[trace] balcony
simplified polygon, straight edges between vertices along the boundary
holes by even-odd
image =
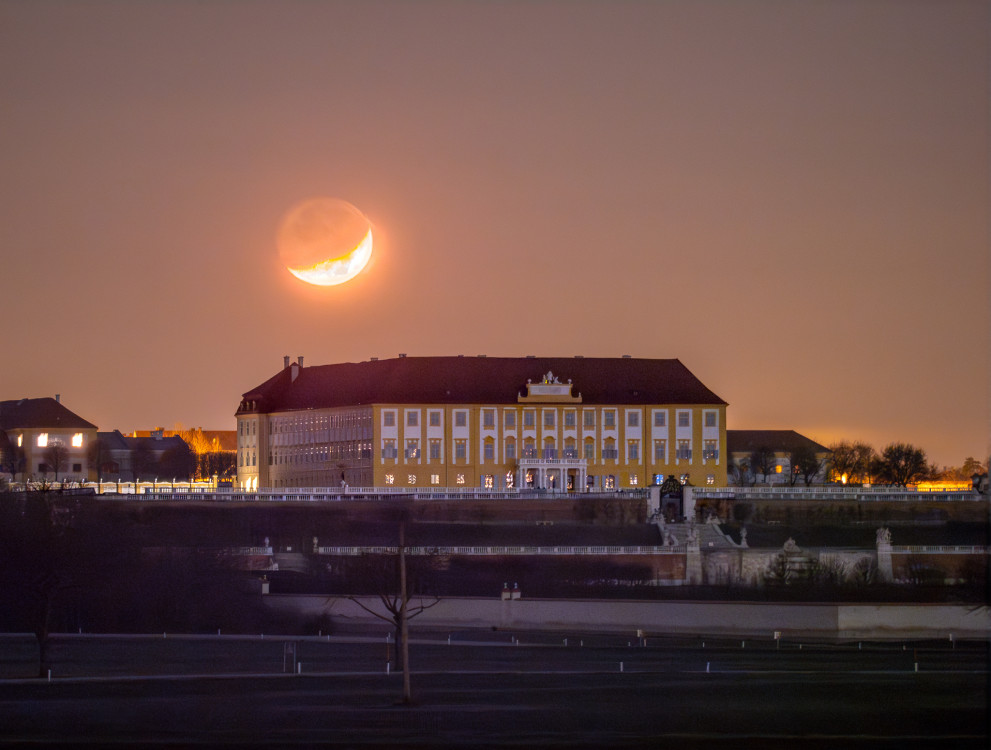
[[[602,449],[602,456],[603,460],[610,459],[618,460],[619,456],[619,452],[618,449]]]
[[[690,461],[692,458],[692,449],[678,449],[675,456],[679,460],[686,460]]]
[[[718,460],[719,456],[719,451],[715,449],[707,449],[709,450],[704,450],[702,456],[704,460]]]

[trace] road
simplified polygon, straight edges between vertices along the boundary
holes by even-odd
[[[58,637],[55,641],[52,681],[23,678],[38,669],[31,639],[0,636],[0,708],[0,742],[8,746],[116,741],[209,746],[394,746],[656,747],[659,739],[678,747],[899,747],[987,747],[988,644],[984,642],[849,643],[652,637],[639,644],[635,636],[476,631],[418,633],[411,645],[414,706],[397,706],[401,679],[387,664],[391,649],[382,630],[320,638],[233,637]]]

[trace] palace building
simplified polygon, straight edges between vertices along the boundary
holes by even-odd
[[[672,476],[695,485],[726,485],[726,404],[676,359],[586,358],[406,357],[307,367],[286,357],[282,371],[244,395],[237,411],[237,481],[243,490],[349,486],[353,487],[575,491],[643,488]]]

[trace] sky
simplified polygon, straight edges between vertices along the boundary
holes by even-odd
[[[5,313],[0,398],[53,396],[103,430],[183,425],[232,430],[240,395],[279,371],[285,354],[315,365],[398,355],[677,357],[726,402],[730,429],[794,429],[825,444],[841,439],[914,443],[942,466],[991,452],[989,258],[989,2],[973,0],[659,0],[655,2],[332,2],[328,0],[115,2],[0,0],[0,296]],[[297,280],[280,263],[275,238],[284,214],[302,201],[325,195],[357,205],[374,227],[374,253],[367,269],[347,284],[320,289]]]

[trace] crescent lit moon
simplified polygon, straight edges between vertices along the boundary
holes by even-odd
[[[361,211],[348,202],[333,198],[314,198],[297,205],[286,214],[279,229],[277,241],[280,256],[288,271],[297,278],[307,283],[320,286],[331,286],[346,283],[360,274],[370,261],[373,249],[372,225]]]
[[[342,284],[356,277],[366,266],[372,256],[373,240],[370,229],[357,247],[345,256],[338,258],[319,262],[308,268],[296,268],[288,267],[289,272],[300,280],[314,285],[327,286]]]

